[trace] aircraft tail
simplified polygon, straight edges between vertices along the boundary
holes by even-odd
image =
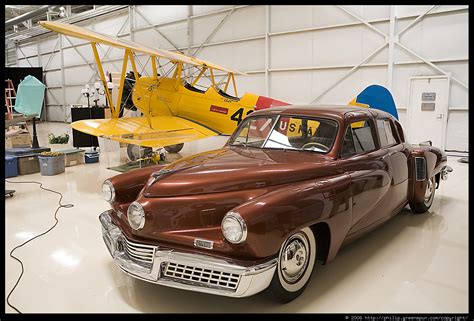
[[[382,86],[378,85],[371,85],[366,88],[355,97],[348,105],[367,107],[381,110],[389,113],[394,116],[397,120],[399,119],[397,111],[394,100],[392,95],[388,89]]]

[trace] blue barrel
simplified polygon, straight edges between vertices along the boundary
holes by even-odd
[[[91,151],[89,152],[85,152],[85,163],[95,163],[99,162],[99,153],[96,151]]]
[[[18,169],[17,162],[17,158],[13,156],[5,156],[5,176],[6,178],[19,176],[18,175]]]

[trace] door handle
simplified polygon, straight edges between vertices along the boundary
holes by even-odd
[[[437,119],[442,119],[444,115],[443,114],[439,114],[436,118]]]

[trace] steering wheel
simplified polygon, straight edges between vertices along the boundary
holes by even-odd
[[[328,149],[330,148],[325,145],[321,143],[315,142],[309,142],[305,144],[301,147],[301,150],[305,149],[306,147],[314,145],[317,146],[321,146],[323,147],[325,151],[330,150]]]

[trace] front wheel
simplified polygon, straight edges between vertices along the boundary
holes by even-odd
[[[314,267],[316,256],[316,242],[314,234],[310,228],[306,227],[288,237],[281,247],[279,252],[277,268],[270,285],[268,289],[268,293],[272,300],[284,303],[290,302],[299,296],[304,290],[308,283]]]
[[[409,203],[410,207],[414,213],[426,213],[432,205],[434,198],[436,187],[435,178],[434,176],[430,179],[429,179],[427,184],[423,201],[419,202],[411,202]]]

